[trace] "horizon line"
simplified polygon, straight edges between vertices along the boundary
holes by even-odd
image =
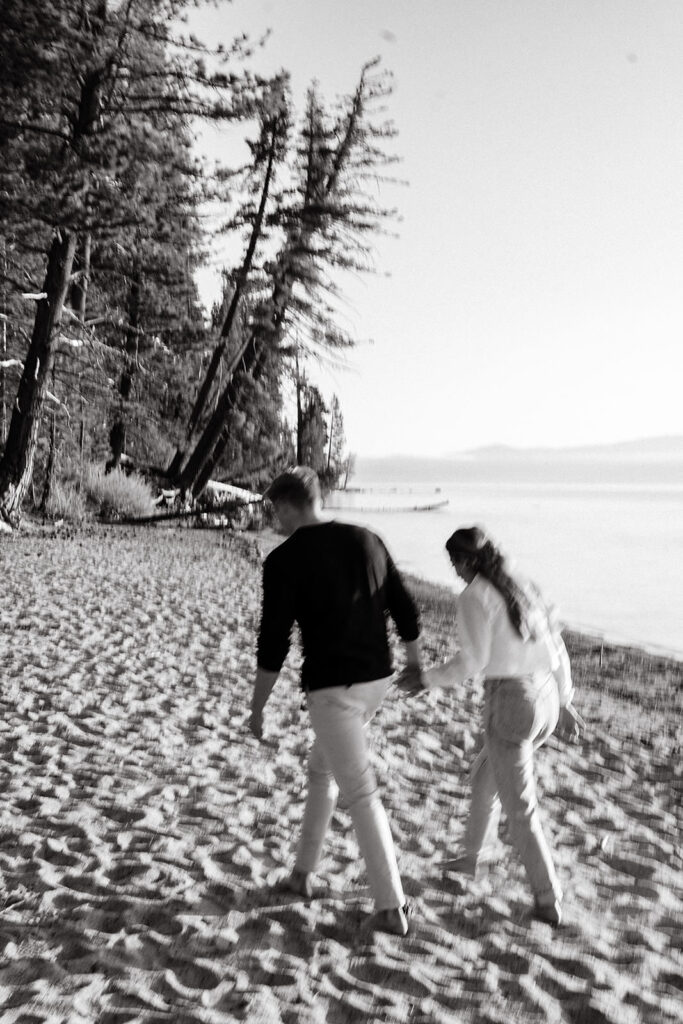
[[[489,452],[505,454],[528,454],[551,453],[555,454],[600,451],[666,444],[675,446],[677,450],[672,450],[666,454],[683,456],[683,434],[666,434],[604,442],[590,442],[579,444],[513,446],[502,442],[492,442],[473,447],[444,451],[437,453],[395,451],[379,454],[371,454],[358,451],[354,453],[357,459],[412,459],[426,461],[434,461],[455,459],[463,457],[470,457]]]

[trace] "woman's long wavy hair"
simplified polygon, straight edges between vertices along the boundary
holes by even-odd
[[[457,529],[447,540],[446,548],[452,559],[456,557],[490,581],[502,596],[512,625],[523,641],[540,639],[547,616],[546,609],[539,591],[535,584],[517,579],[510,573],[505,557],[496,545],[481,528],[475,526]]]

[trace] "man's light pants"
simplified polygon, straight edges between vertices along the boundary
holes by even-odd
[[[370,764],[366,727],[380,705],[391,682],[391,677],[348,687],[338,686],[307,692],[307,703],[315,740],[310,752],[308,768],[308,792],[295,866],[298,871],[315,872],[320,860],[325,836],[340,793],[353,822],[359,848],[365,862],[368,880],[377,910],[401,907],[405,901],[388,820],[379,796],[375,775]]]

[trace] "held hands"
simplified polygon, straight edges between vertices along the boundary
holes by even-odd
[[[557,729],[558,733],[566,740],[572,742],[578,742],[585,731],[586,723],[571,703],[561,709]]]

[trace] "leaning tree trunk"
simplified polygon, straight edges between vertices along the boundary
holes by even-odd
[[[77,251],[74,263],[76,270],[71,286],[70,303],[81,324],[85,324],[87,295],[90,279],[92,239],[90,232],[83,234],[80,250]]]
[[[302,396],[302,383],[299,364],[299,353],[297,347],[295,355],[296,391],[296,465],[302,465],[303,460],[302,453],[303,419]]]
[[[71,275],[69,302],[81,325],[85,325],[87,293],[90,271],[91,247],[91,236],[89,232],[84,235],[79,247],[77,242],[74,260],[75,273]],[[41,511],[46,515],[52,493],[55,473],[58,440],[57,413],[53,408],[50,421],[49,444],[43,491],[40,506]],[[56,394],[55,360],[52,361],[51,384],[53,394]]]
[[[191,486],[192,495],[195,499],[199,496],[210,479],[216,467],[227,450],[231,439],[230,424],[226,422],[212,451],[207,454]],[[268,349],[264,345],[255,353],[249,372],[251,377],[257,381],[264,368]],[[235,408],[239,401],[240,382],[243,378],[238,375],[230,385],[230,396],[231,408]]]
[[[184,448],[179,446],[166,472],[171,479],[182,476],[182,469],[188,443],[192,440],[208,401],[211,390],[228,343],[240,303],[251,269],[256,248],[261,236],[272,178],[277,146],[277,132],[273,127],[266,170],[257,214],[253,224],[247,249],[241,266],[237,274],[234,290],[221,331],[219,343],[215,348],[189,419]]]
[[[197,497],[210,477],[212,471],[225,448],[224,435],[229,414],[234,407],[238,392],[233,371],[224,389],[213,413],[178,479],[178,486],[186,493],[190,491]],[[242,372],[251,373],[258,364],[264,346],[252,335],[242,355]]]
[[[300,213],[300,222],[291,231],[285,247],[285,268],[275,285],[272,303],[274,312],[271,324],[271,338],[279,337],[292,294],[295,277],[291,265],[297,261],[295,255],[310,251],[312,240],[326,228],[325,207],[335,199],[343,171],[347,165],[358,137],[358,125],[362,117],[366,89],[365,76],[370,64],[365,66],[328,174],[322,184],[314,187],[316,179],[312,173],[312,163],[316,158],[317,148],[312,145],[309,152],[309,170],[303,209]],[[232,379],[241,361],[249,373],[257,357],[255,339],[253,334],[236,354],[227,369],[227,383],[207,424],[185,466],[179,471],[178,458],[173,460],[174,481],[186,494],[189,490],[198,495],[199,482],[205,478],[207,464],[216,465],[215,453],[222,451],[221,440],[234,399]]]
[[[4,448],[7,431],[6,379],[7,339],[7,312],[6,279],[3,283],[2,300],[2,349],[0,363],[0,449]],[[7,261],[6,242],[3,238],[3,273],[5,280],[7,277]]]
[[[250,373],[261,358],[264,346],[281,336],[284,320],[292,293],[292,285],[286,270],[275,283],[272,301],[273,312],[268,327],[270,342],[262,337],[263,327],[249,334],[247,340],[234,355],[227,369],[227,382],[216,404],[215,408],[184,467],[174,479],[174,483],[185,493],[192,491],[195,495],[199,495],[198,482],[208,462],[214,467],[218,459],[214,453],[221,450],[220,441],[236,396],[234,376],[239,366],[245,372]]]
[[[56,443],[56,414],[53,410],[51,417],[49,450],[45,474],[45,478],[42,496],[40,504],[40,509],[44,515],[47,511],[52,491],[55,461]]]
[[[21,506],[31,480],[37,440],[45,394],[54,356],[54,350],[71,275],[76,245],[76,236],[72,233],[63,232],[56,235],[50,247],[42,298],[38,302],[32,335],[13,411],[4,452],[0,461],[0,517],[12,524],[17,524],[21,517]]]
[[[106,472],[119,468],[121,457],[125,450],[127,427],[125,416],[125,410],[131,395],[134,377],[138,367],[140,328],[140,313],[142,289],[142,262],[136,254],[132,270],[128,300],[128,322],[126,333],[124,364],[119,386],[120,402],[119,414],[110,431],[111,458],[106,465]]]

